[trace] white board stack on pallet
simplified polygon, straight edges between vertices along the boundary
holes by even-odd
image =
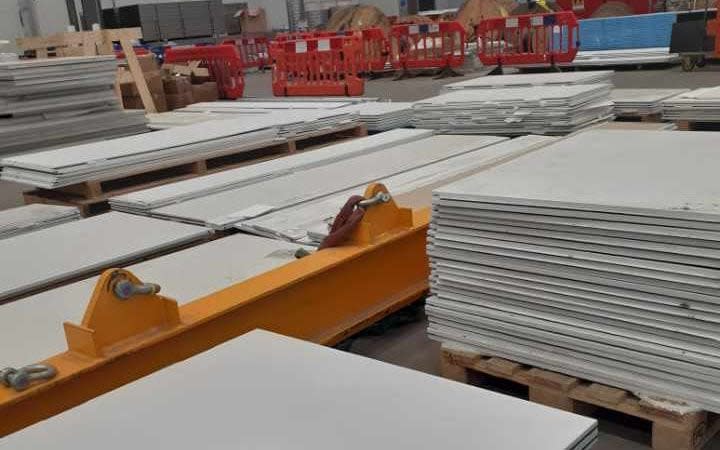
[[[360,103],[343,108],[344,111],[353,111],[359,115],[359,120],[366,124],[368,131],[375,132],[385,131],[397,128],[401,128],[410,126],[413,113],[411,102],[368,102],[364,103]]]
[[[414,111],[413,125],[419,128],[440,130],[444,133],[463,134],[483,134],[512,135],[535,134],[562,135],[570,133],[590,125],[612,119],[612,103],[609,99],[610,85],[603,83],[585,85],[560,85],[504,88],[496,89],[459,89],[416,102],[413,107]]]
[[[102,139],[147,131],[146,122],[143,111],[123,111],[113,89],[117,67],[115,56],[93,56],[22,60],[0,62],[0,153],[13,153],[50,147],[75,142]]]
[[[663,109],[663,102],[688,91],[687,89],[614,89],[611,93],[610,97],[614,104],[614,112],[617,117],[644,117],[654,115],[661,114]]]
[[[445,85],[444,89],[449,90],[482,89],[543,86],[575,85],[590,84],[612,84],[613,70],[599,71],[564,72],[552,73],[522,74],[512,74],[496,76],[484,76]]]
[[[80,213],[78,209],[74,207],[66,206],[39,204],[30,204],[0,211],[0,239],[5,239],[14,236],[80,219]]]
[[[714,122],[720,122],[720,86],[714,87],[702,88],[687,92],[664,101],[663,104],[663,118],[668,120],[683,121]]]
[[[720,412],[720,331],[720,272],[717,268],[720,257],[720,190],[715,169],[720,162],[716,134],[703,132],[661,132],[593,130],[564,139],[510,162],[434,191],[429,249],[432,271],[432,298],[428,301],[429,335],[440,341],[468,346],[474,350],[647,395],[676,400],[714,412]]]
[[[597,421],[591,419],[314,344],[259,330],[255,330],[203,353],[178,363],[3,439],[0,448],[18,450],[73,450],[147,448],[195,449],[211,443],[212,448],[351,450],[382,448],[405,450],[432,448],[455,450],[474,448],[514,450],[582,450],[590,448],[598,438]],[[206,381],[208,370],[213,374],[212,382]],[[83,433],[68,433],[72,429],[82,429]]]

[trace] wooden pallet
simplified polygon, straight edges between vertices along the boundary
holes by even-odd
[[[615,120],[623,122],[639,122],[656,123],[663,122],[662,115],[660,112],[655,114],[643,115],[618,115]]]
[[[720,122],[711,122],[689,121],[675,121],[678,130],[683,131],[720,131]]]
[[[349,138],[368,135],[365,125],[352,124],[340,129],[329,132],[325,130],[269,145],[265,145],[252,149],[245,148],[240,151],[229,149],[220,156],[186,161],[152,168],[154,170],[129,171],[119,175],[75,184],[56,189],[36,189],[23,193],[25,204],[38,203],[77,206],[84,217],[100,213],[109,210],[108,198],[187,179],[227,170],[272,159],[296,152],[334,143]]]
[[[584,415],[591,415],[599,407],[652,422],[652,449],[657,450],[700,450],[720,429],[720,415],[703,411],[681,414],[657,408],[638,398],[628,391],[525,365],[508,360],[444,346],[442,349],[441,370],[444,377],[465,383],[472,379],[474,383],[482,386],[484,376],[487,381],[487,375],[527,387],[529,401]]]

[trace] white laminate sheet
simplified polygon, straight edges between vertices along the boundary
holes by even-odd
[[[614,72],[612,71],[583,71],[577,72],[538,73],[534,74],[512,74],[493,76],[484,76],[445,85],[444,88],[451,90],[458,89],[473,89],[496,88],[518,87],[529,86],[564,85],[590,84],[601,83],[610,83]]]
[[[29,293],[53,284],[85,276],[95,271],[119,265],[140,257],[179,246],[208,237],[212,231],[203,228],[115,212],[89,218],[5,239],[0,241],[0,302]]]
[[[161,286],[161,294],[184,304],[288,263],[296,260],[294,253],[301,245],[240,234],[236,234],[133,265],[126,268],[143,281],[156,283]],[[66,321],[79,324],[98,278],[93,277],[75,283],[39,293],[23,299],[0,306],[0,353],[3,357],[3,364],[14,367],[20,367],[64,351],[67,347],[62,325]],[[20,347],[16,342],[24,342]]]
[[[0,211],[0,240],[21,234],[79,219],[80,215],[79,211],[76,207],[55,205],[35,204],[29,204]]]
[[[124,449],[136,447],[187,450],[210,446],[214,448],[312,449],[319,450],[386,448],[405,450],[424,448],[463,449],[475,447],[511,450],[578,450],[590,447],[597,435],[597,422],[592,419],[332,349],[257,330],[123,387],[57,416],[23,430],[0,441],[0,448],[18,450],[52,448],[56,450]],[[211,383],[207,379],[207,373],[214,374]]]

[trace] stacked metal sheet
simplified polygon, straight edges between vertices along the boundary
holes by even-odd
[[[430,207],[430,192],[433,186],[440,186],[459,178],[497,165],[544,146],[556,139],[551,137],[530,135],[497,143],[427,166],[405,172],[382,180],[397,202],[402,205],[408,203],[413,207]],[[330,225],[343,205],[352,195],[364,195],[364,186],[310,202],[301,204],[256,218],[237,223],[235,227],[246,232],[316,246],[324,240],[328,233]]]
[[[86,276],[96,271],[126,263],[142,257],[181,246],[208,237],[211,231],[203,228],[115,212],[59,225],[6,239],[0,240],[0,302],[28,294],[55,284]]]
[[[312,168],[360,155],[367,154],[428,137],[432,135],[432,131],[428,130],[398,129],[374,135],[342,142],[311,151],[293,154],[288,156],[209,175],[169,184],[110,198],[109,202],[112,209],[142,214],[147,214],[150,210],[231,189],[295,172]]]
[[[720,122],[720,86],[697,89],[674,97],[663,101],[663,118],[671,120],[682,120],[708,122]]]
[[[161,286],[163,295],[184,304],[283,265],[296,259],[295,254],[300,245],[240,234],[236,234],[126,267],[142,281],[156,283]],[[0,339],[4,342],[23,342],[22,346],[3,346],[3,364],[20,368],[31,361],[42,359],[64,351],[67,345],[62,326],[62,322],[80,323],[99,277],[92,277],[75,283],[49,290],[0,306]]]
[[[470,89],[479,89],[540,86],[559,85],[568,85],[595,84],[599,83],[612,84],[613,71],[600,71],[561,72],[553,73],[513,74],[494,76],[484,76],[449,84],[443,87],[447,90]]]
[[[591,448],[598,436],[596,420],[322,346],[260,330],[255,330],[198,355],[168,367],[3,439],[0,448],[18,450],[73,450],[147,448],[195,449],[211,441],[213,448],[236,448],[241,435],[243,448],[264,449],[364,450],[370,448],[405,450],[424,448],[466,449],[479,442],[482,448],[512,450],[583,450]],[[69,433],[73,429],[82,429],[83,433]]]
[[[432,164],[499,142],[504,138],[489,136],[454,136],[445,135],[432,137],[353,157],[269,179],[202,197],[152,210],[148,214],[155,217],[203,225],[217,229],[227,229],[242,221],[251,219],[278,210],[357,187],[363,187],[370,183],[407,171]]]
[[[277,130],[280,136],[286,138],[300,138],[320,133],[327,133],[360,124],[357,113],[349,110],[334,108],[328,110],[315,108],[307,109],[278,109],[242,108],[241,103],[217,102],[221,104],[236,106],[209,106],[202,108],[187,108],[151,116],[151,127],[157,129],[165,129],[194,124],[220,120],[241,118],[249,124],[254,123],[271,123]]]
[[[111,56],[98,56],[6,61],[0,63],[0,154],[40,149],[67,143],[120,136],[147,131],[143,111],[123,111],[120,106],[113,90],[116,70],[116,59]]]
[[[662,113],[663,101],[684,93],[689,89],[614,89],[611,93],[610,97],[614,104],[614,112],[616,116],[646,116],[658,114]]]
[[[592,130],[567,138],[500,166],[434,191],[429,251],[431,257],[433,298],[428,302],[429,335],[444,342],[466,344],[479,351],[644,394],[689,402],[693,406],[720,413],[720,360],[718,324],[720,320],[720,207],[717,201],[720,191],[715,169],[720,160],[714,132],[664,132]]]
[[[279,142],[274,119],[247,121],[238,119],[218,121],[116,139],[6,158],[0,162],[4,168],[0,178],[45,188],[54,188],[92,180],[101,180],[128,174],[139,173],[169,166],[227,154],[253,150],[263,146]]]
[[[578,52],[573,62],[564,65],[579,67],[600,67],[653,64],[671,64],[678,63],[680,59],[679,55],[675,53],[670,53],[668,47],[660,47],[656,48],[642,48],[630,49],[604,50],[582,51]]]
[[[0,239],[5,239],[14,236],[76,220],[80,218],[80,212],[76,207],[39,204],[31,204],[0,211]]]
[[[434,97],[416,102],[413,107],[414,111],[413,125],[419,128],[436,129],[446,133],[469,134],[487,134],[510,135],[535,134],[562,135],[575,131],[591,124],[606,121],[612,118],[612,103],[609,99],[610,86],[606,84],[585,85],[520,87],[503,89],[472,89],[456,90]]]
[[[359,115],[359,120],[367,125],[368,131],[378,132],[383,131],[410,126],[411,121],[413,114],[411,102],[368,102],[366,103],[360,103],[343,108],[344,111],[353,111]]]

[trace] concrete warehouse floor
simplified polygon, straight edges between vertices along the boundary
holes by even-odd
[[[402,366],[433,374],[439,374],[439,345],[428,339],[425,333],[426,322],[420,308],[413,313],[415,320],[387,327],[372,333],[366,333],[346,343],[345,348],[355,353]],[[692,73],[683,73],[679,67],[663,68],[651,70],[626,70],[617,72],[614,77],[615,86],[621,88],[693,88],[720,85],[720,66],[709,66]],[[593,450],[632,450],[649,449],[650,435],[649,424],[633,421],[629,423],[627,417],[604,413],[600,418],[601,438]],[[435,95],[444,84],[481,75],[481,71],[458,78],[436,80],[431,77],[420,77],[395,82],[390,77],[368,81],[365,96],[402,101],[412,101]],[[246,97],[271,97],[270,72],[260,73],[249,73],[246,77]],[[19,185],[0,181],[0,210],[22,204],[22,190],[28,188]],[[706,449],[720,449],[720,436],[710,442]]]

